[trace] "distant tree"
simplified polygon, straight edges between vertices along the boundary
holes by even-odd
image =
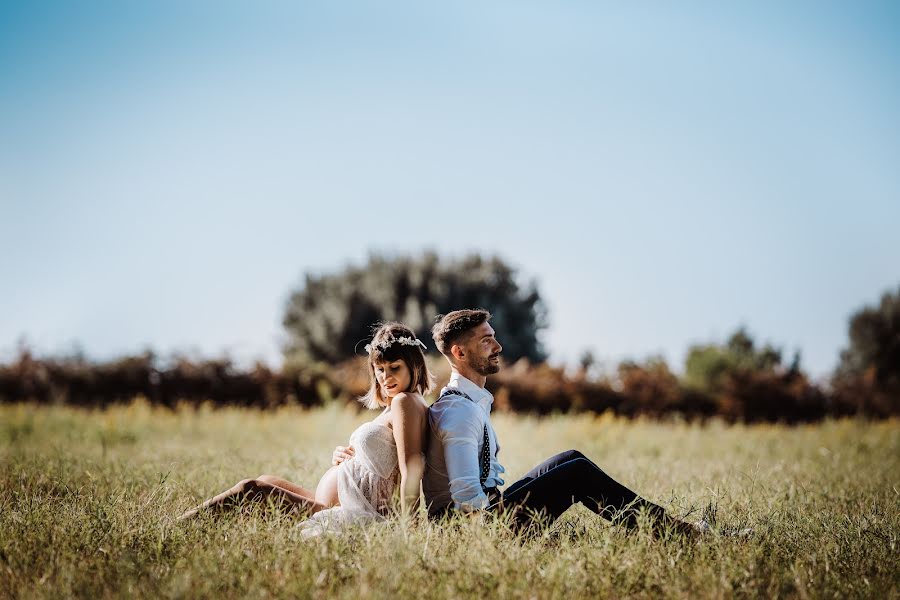
[[[872,307],[866,306],[852,315],[849,321],[849,346],[841,352],[841,358],[834,380],[835,387],[843,398],[864,411],[888,414],[900,414],[900,286],[895,293],[886,292],[882,297],[879,305]]]
[[[870,372],[876,384],[884,385],[900,383],[900,286],[896,293],[887,292],[882,296],[880,304],[874,307],[864,307],[852,315],[849,322],[849,346],[842,351],[839,372],[846,375],[863,376]]]
[[[320,361],[337,362],[361,353],[372,324],[381,320],[398,320],[407,323],[432,350],[430,331],[436,315],[462,308],[485,308],[494,315],[492,323],[504,348],[504,356],[511,362],[523,357],[533,362],[543,361],[546,356],[539,338],[540,331],[546,327],[546,309],[534,282],[520,284],[515,270],[498,257],[483,258],[477,254],[458,259],[442,259],[432,251],[417,257],[372,255],[365,266],[349,266],[339,273],[322,275],[307,273],[300,288],[292,293],[287,303],[283,323],[289,339],[284,351],[288,361]]]
[[[821,390],[800,370],[800,355],[797,351],[788,365],[783,364],[781,351],[768,344],[759,349],[744,328],[739,328],[723,346],[717,344],[694,346],[689,350],[685,367],[685,404],[703,404],[712,400],[714,412],[730,420],[803,422],[821,418],[827,412],[827,401]]]
[[[592,373],[597,365],[597,361],[593,351],[589,349],[585,349],[580,355],[578,361],[578,377],[582,379],[589,377]]]
[[[726,376],[735,372],[771,372],[782,365],[781,351],[768,344],[758,350],[754,341],[742,326],[733,334],[725,344],[694,345],[690,348],[686,359],[684,381],[687,388],[713,393],[721,391]],[[791,369],[799,369],[799,355],[795,355]]]

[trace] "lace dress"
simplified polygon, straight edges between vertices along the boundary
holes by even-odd
[[[319,512],[300,524],[303,537],[310,537],[340,530],[352,523],[364,523],[383,520],[390,510],[393,496],[399,482],[399,471],[397,451],[392,429],[385,425],[369,421],[356,429],[350,437],[350,444],[355,450],[354,456],[339,465],[337,478],[339,505]]]

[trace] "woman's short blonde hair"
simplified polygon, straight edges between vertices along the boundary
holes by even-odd
[[[375,364],[403,360],[411,374],[409,389],[404,392],[416,392],[423,395],[428,393],[433,388],[434,378],[427,366],[422,348],[417,344],[401,343],[400,338],[416,340],[415,334],[411,329],[399,322],[384,322],[376,324],[372,340],[368,346],[368,370],[370,381],[369,391],[358,400],[368,408],[373,409],[389,405],[389,400],[383,397],[382,392],[375,375]]]

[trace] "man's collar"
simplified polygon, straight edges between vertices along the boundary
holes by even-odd
[[[447,387],[456,388],[469,396],[474,400],[479,403],[486,400],[491,404],[493,401],[493,395],[487,390],[479,386],[467,378],[463,376],[456,371],[452,369],[449,383]]]

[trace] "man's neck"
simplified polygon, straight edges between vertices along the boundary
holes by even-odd
[[[480,374],[464,364],[451,366],[452,371],[464,377],[479,387],[484,388],[486,383],[486,376]]]

